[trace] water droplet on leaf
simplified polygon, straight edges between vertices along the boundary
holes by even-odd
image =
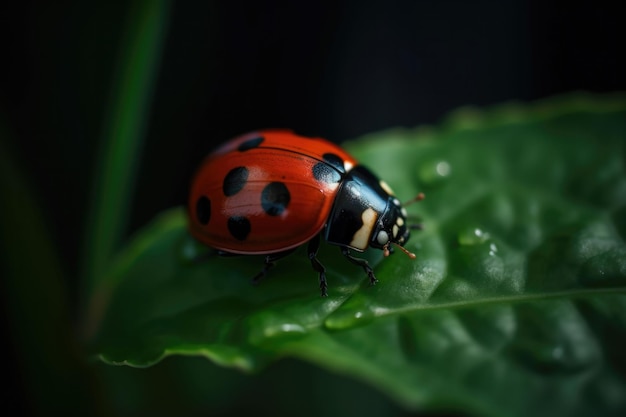
[[[459,244],[464,245],[474,245],[481,244],[487,241],[490,237],[489,233],[486,232],[479,228],[469,228],[461,231],[458,235],[458,240]]]
[[[450,176],[452,169],[450,163],[444,160],[433,160],[419,165],[417,172],[420,182],[426,185],[433,185],[437,183]]]

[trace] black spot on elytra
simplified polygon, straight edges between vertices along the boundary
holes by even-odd
[[[264,141],[264,137],[260,136],[253,138],[245,141],[240,144],[237,149],[241,152],[244,152],[257,147]]]
[[[229,231],[234,238],[241,241],[245,240],[250,232],[251,228],[250,221],[246,217],[240,216],[233,216],[228,219],[227,226]]]
[[[341,180],[341,176],[339,172],[327,163],[323,162],[318,162],[313,166],[312,171],[314,177],[318,182],[325,183],[337,183]]]
[[[344,161],[337,155],[332,153],[324,153],[323,156],[324,161],[336,169],[340,172],[344,173],[345,171]]]
[[[246,167],[241,166],[231,169],[225,177],[223,183],[223,192],[225,196],[232,196],[242,190],[246,183],[248,178],[249,172]]]
[[[265,186],[261,195],[261,203],[264,210],[269,216],[277,216],[283,213],[290,201],[290,193],[284,183],[280,182],[273,182]]]
[[[209,199],[205,196],[201,196],[196,203],[196,215],[197,219],[202,225],[206,225],[209,221],[211,216],[211,203]]]

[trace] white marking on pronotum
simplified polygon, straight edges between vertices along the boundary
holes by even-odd
[[[353,247],[361,250],[365,250],[369,243],[369,238],[375,225],[378,215],[372,208],[368,208],[362,212],[361,217],[363,224],[355,233],[352,240],[349,244]]]
[[[394,193],[390,186],[383,180],[380,180],[380,184],[381,188],[390,195],[394,195]]]
[[[346,172],[348,172],[352,169],[354,165],[350,162],[348,161],[344,161],[344,168]]]

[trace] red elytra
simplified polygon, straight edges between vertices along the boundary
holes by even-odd
[[[192,235],[199,241],[223,254],[266,255],[265,269],[256,277],[264,276],[276,260],[309,241],[309,255],[314,269],[318,272],[322,295],[326,295],[325,269],[316,258],[320,236],[330,243],[339,246],[348,260],[362,267],[368,275],[372,284],[377,280],[366,260],[351,255],[350,250],[363,251],[370,247],[381,249],[387,256],[392,243],[414,258],[403,246],[409,238],[409,228],[406,221],[406,212],[387,184],[380,180],[340,147],[321,138],[305,138],[287,130],[265,130],[240,136],[224,144],[206,158],[195,175],[188,200],[189,228]]]

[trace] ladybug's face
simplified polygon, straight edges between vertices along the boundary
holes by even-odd
[[[388,197],[388,204],[386,208],[379,218],[371,237],[370,246],[379,249],[384,249],[388,248],[390,243],[395,243],[402,246],[407,242],[410,236],[410,232],[406,220],[406,210],[402,208],[398,199],[392,196]]]
[[[393,196],[389,187],[363,166],[356,166],[344,176],[327,224],[326,239],[330,243],[361,251],[366,250],[369,246],[389,252],[389,244],[395,243],[401,246],[409,239],[409,232],[406,221],[406,211],[402,208],[398,199]]]

